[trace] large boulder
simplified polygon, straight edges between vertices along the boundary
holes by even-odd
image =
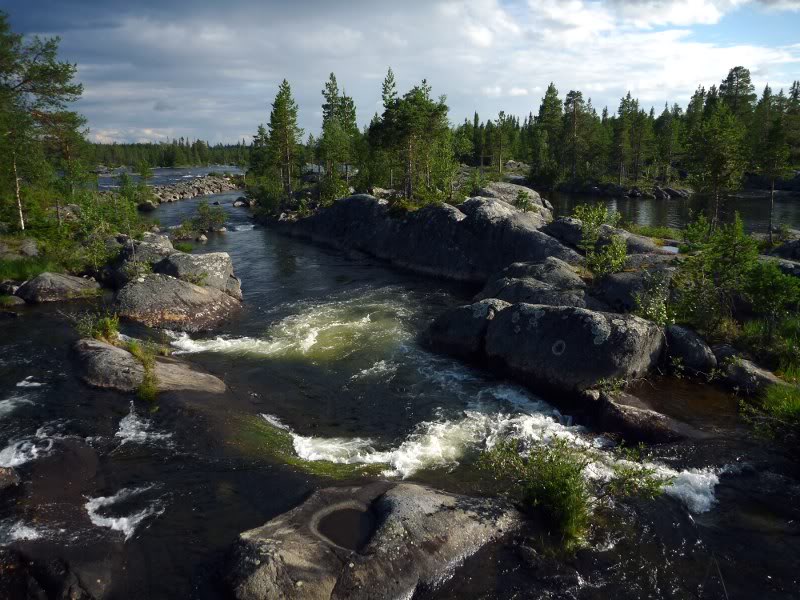
[[[577,247],[581,240],[582,236],[582,223],[579,219],[572,217],[560,217],[549,224],[542,228],[542,231],[564,243],[573,247]]]
[[[738,353],[731,346],[723,344],[712,348],[721,372],[722,382],[730,388],[738,393],[750,396],[758,395],[771,385],[788,385],[784,381],[771,372],[758,366]]]
[[[718,361],[712,350],[698,334],[689,328],[678,325],[671,325],[665,328],[666,340],[666,357],[694,374],[710,374],[717,367]]]
[[[541,261],[552,255],[569,263],[581,263],[581,256],[552,237],[540,231],[541,216],[532,212],[523,212],[501,200],[493,198],[470,198],[457,207],[445,204],[427,206],[415,211],[400,213],[390,208],[388,202],[366,195],[357,195],[337,200],[333,205],[306,218],[279,221],[275,224],[293,235],[310,239],[346,250],[357,250],[414,271],[467,282],[483,283],[492,275],[514,262]]]
[[[26,282],[17,289],[16,295],[29,303],[40,303],[61,301],[84,298],[95,296],[98,292],[100,287],[96,281],[63,274],[45,272]]]
[[[80,366],[84,382],[94,387],[112,389],[123,392],[135,391],[142,382],[144,375],[144,368],[141,362],[127,350],[104,342],[92,339],[81,339],[75,343],[73,350]],[[215,376],[198,370],[184,362],[168,357],[157,356],[153,365],[158,392],[177,391],[188,391],[222,393],[226,390],[225,384]]]
[[[240,284],[239,280],[234,276],[233,264],[229,254],[224,252],[220,252],[201,254],[189,254],[178,252],[171,254],[154,265],[153,272],[162,273],[199,285],[214,288],[228,293],[238,300],[242,299]]]
[[[478,191],[477,196],[482,197],[499,199],[509,204],[516,206],[521,195],[524,195],[533,210],[540,213],[545,218],[547,222],[552,221],[552,217],[553,205],[547,200],[542,198],[539,193],[528,187],[521,185],[510,183],[496,181],[489,183]]]
[[[133,240],[127,237],[110,238],[107,243],[110,247],[116,241],[121,243],[119,255],[111,268],[109,279],[111,284],[116,288],[124,287],[128,283],[142,274],[151,271],[154,265],[172,254],[177,252],[168,236],[154,233],[146,232],[141,240]]]
[[[596,423],[602,430],[618,434],[627,442],[662,443],[672,442],[684,438],[691,429],[688,425],[679,422],[663,414],[653,410],[637,397],[624,393],[612,393],[601,392],[597,401],[595,417]]]
[[[293,599],[314,600],[386,600],[411,597],[417,588],[434,585],[485,544],[515,529],[521,521],[519,513],[503,502],[448,494],[415,484],[379,482],[359,487],[321,489],[301,505],[255,529],[242,533],[231,554],[227,579],[235,600]],[[365,545],[356,549],[337,537],[358,537],[356,520],[373,526]],[[353,514],[362,514],[362,519],[352,519]]]
[[[637,298],[640,294],[647,293],[651,294],[660,293],[665,301],[668,294],[668,285],[674,272],[674,269],[656,267],[647,270],[635,271],[625,271],[607,275],[598,280],[593,291],[594,295],[615,310],[622,312],[630,312],[637,308],[638,303]],[[659,282],[657,278],[664,280]],[[663,282],[663,285],[655,285]]]
[[[621,236],[626,242],[628,254],[649,253],[659,254],[663,252],[662,248],[655,243],[651,238],[631,233],[622,229],[612,227],[604,224],[600,228],[600,243],[605,244],[609,242],[612,236]],[[542,231],[558,239],[569,246],[577,247],[581,240],[583,225],[580,219],[569,217],[560,217],[542,228]]]
[[[158,327],[193,332],[211,329],[233,313],[241,304],[230,295],[215,288],[203,287],[163,274],[149,274],[132,281],[118,292],[116,300],[116,308],[119,315],[151,327]]]
[[[461,358],[474,360],[483,357],[484,339],[489,323],[499,311],[511,306],[506,302],[492,298],[469,305],[457,307],[447,311],[435,319],[427,331],[427,343],[435,351],[444,353]]]
[[[664,343],[662,330],[654,324],[634,316],[600,312],[579,308],[524,304],[518,304],[500,312],[491,322],[486,335],[485,350],[488,360],[527,383],[545,386],[558,391],[579,392],[595,385],[602,380],[624,379],[628,380],[642,376],[658,362]]]

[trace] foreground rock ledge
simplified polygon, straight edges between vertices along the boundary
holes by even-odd
[[[119,315],[148,326],[194,332],[211,329],[227,318],[240,306],[240,302],[228,294],[213,287],[203,287],[163,274],[149,274],[127,284],[117,295],[116,306]]]
[[[141,383],[144,376],[144,369],[140,361],[126,350],[94,339],[80,339],[73,348],[82,370],[82,379],[89,385],[100,388],[113,389],[123,392],[134,392]],[[156,357],[154,367],[158,392],[179,391],[191,391],[211,393],[225,393],[226,385],[215,376],[195,369],[186,363],[169,357]]]
[[[433,585],[445,577],[466,558],[487,543],[516,528],[521,521],[521,514],[500,501],[447,494],[414,484],[379,482],[360,487],[330,488],[317,491],[303,504],[258,528],[242,533],[231,554],[227,581],[236,600],[289,599],[340,600],[409,598],[419,585]],[[318,527],[322,519],[340,509],[373,511],[377,527],[365,547],[358,552],[341,547],[323,535]]]

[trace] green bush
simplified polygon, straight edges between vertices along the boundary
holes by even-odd
[[[674,318],[668,304],[669,294],[669,280],[664,272],[648,272],[645,276],[643,289],[635,293],[634,297],[636,305],[634,314],[640,317],[651,321],[662,327],[674,322]]]
[[[227,214],[221,206],[210,206],[208,202],[204,200],[198,203],[195,216],[192,220],[192,224],[195,229],[201,231],[214,231],[223,227],[227,220]]]
[[[176,250],[186,253],[191,253],[194,249],[194,245],[190,243],[186,242],[177,242],[173,245]]]
[[[517,194],[515,202],[515,206],[524,212],[527,212],[533,209],[533,204],[528,193],[524,190],[519,190]]]
[[[75,322],[75,328],[81,337],[86,338],[92,338],[109,343],[114,344],[119,340],[119,318],[116,314],[110,313],[103,314],[89,313],[85,313],[77,318]]]
[[[582,221],[582,236],[578,246],[584,253],[586,257],[586,266],[593,276],[600,277],[623,270],[627,259],[627,249],[625,239],[618,235],[612,235],[608,244],[601,244],[601,227],[605,224],[615,226],[619,223],[620,217],[619,213],[608,211],[606,207],[600,204],[583,204],[575,207],[574,216]]]
[[[567,445],[564,440],[556,439],[551,446],[534,446],[527,457],[520,455],[518,443],[513,440],[504,441],[484,453],[479,466],[497,480],[506,483],[512,492],[528,510],[539,511],[556,532],[568,543],[579,542],[584,536],[588,527],[591,510],[591,497],[587,482],[583,474],[590,461],[584,453]]]
[[[798,311],[800,307],[800,279],[783,273],[774,261],[768,262],[757,262],[750,271],[745,282],[745,291],[751,301],[754,311],[758,314],[762,315],[767,326],[765,333],[767,342],[772,342],[775,330],[781,320]]]

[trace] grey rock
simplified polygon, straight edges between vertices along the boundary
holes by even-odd
[[[582,223],[579,219],[572,217],[560,217],[549,224],[542,228],[543,232],[572,247],[577,247],[581,240],[582,236]]]
[[[553,255],[569,263],[579,263],[583,260],[577,253],[539,230],[541,215],[522,212],[501,200],[486,198],[471,198],[458,207],[447,205],[430,206],[404,214],[396,214],[389,210],[388,202],[366,195],[358,195],[338,200],[330,207],[319,211],[307,218],[278,220],[274,224],[290,234],[330,245],[345,250],[358,250],[396,265],[419,272],[457,280],[483,283],[494,273],[514,262],[538,261]]]
[[[188,254],[176,251],[160,261],[153,266],[153,272],[169,275],[201,286],[214,288],[228,293],[238,300],[242,299],[240,286],[233,276],[233,264],[229,254],[222,252],[199,254]],[[232,277],[236,283],[231,282]]]
[[[132,240],[126,237],[121,239],[122,248],[117,259],[112,265],[110,277],[111,283],[115,288],[122,288],[133,279],[146,272],[151,271],[154,265],[166,257],[177,252],[168,236],[150,232],[146,232],[141,240]]]
[[[232,314],[241,304],[227,293],[210,287],[201,287],[164,274],[150,274],[132,281],[118,292],[116,300],[117,311],[122,316],[151,327],[159,327],[193,332],[211,329]]]
[[[612,394],[601,392],[597,408],[598,413],[596,421],[599,427],[606,431],[618,434],[627,442],[663,443],[676,441],[685,438],[687,432],[690,428],[686,425],[649,408],[637,397],[624,393]]]
[[[27,238],[22,241],[19,246],[18,250],[21,255],[25,257],[35,257],[39,256],[39,251],[37,243],[34,239]]]
[[[686,327],[675,325],[671,325],[665,328],[666,340],[666,354],[669,359],[678,359],[681,365],[692,373],[710,374],[717,366],[717,359],[711,349],[697,333]]]
[[[247,207],[248,205],[247,201],[241,200],[237,200],[233,202],[232,206],[235,207]]]
[[[204,243],[208,241],[208,239],[206,235],[204,234],[200,234],[196,239],[197,242]]]
[[[637,308],[637,295],[650,289],[649,293],[654,293],[653,284],[655,277],[663,277],[668,284],[675,270],[667,268],[657,268],[640,271],[626,271],[605,276],[598,280],[593,291],[594,295],[615,310],[622,312],[630,312]],[[662,290],[665,296],[669,292],[666,284]]]
[[[510,265],[495,275],[489,280],[504,278],[532,278],[557,288],[566,289],[579,289],[587,287],[585,283],[570,264],[555,257],[548,257],[541,262],[518,262]]]
[[[476,196],[499,199],[515,207],[520,193],[525,194],[534,209],[542,213],[547,219],[547,221],[551,221],[553,208],[552,204],[547,200],[542,198],[539,193],[526,186],[513,183],[508,183],[496,181],[489,183],[478,191]]]
[[[144,369],[140,361],[125,349],[93,339],[81,339],[75,343],[73,350],[81,367],[82,379],[89,385],[100,388],[113,389],[123,392],[134,392],[141,383],[144,376]],[[222,381],[213,375],[200,371],[184,362],[170,357],[156,356],[154,366],[154,372],[159,392],[177,391],[189,391],[215,393],[224,393],[226,386]]]
[[[507,302],[495,299],[487,299],[473,304],[454,308],[447,311],[435,319],[428,329],[427,334],[428,345],[435,351],[444,353],[461,358],[474,360],[483,357],[484,339],[489,323],[498,312],[510,306]]]
[[[14,295],[20,286],[20,282],[15,281],[11,280],[4,280],[0,282],[0,295]]]
[[[3,306],[7,307],[11,307],[25,305],[26,301],[19,297],[15,295],[9,295],[4,298],[3,302]]]
[[[94,281],[68,275],[45,272],[26,282],[16,291],[16,295],[29,303],[39,303],[61,301],[89,297],[97,294],[100,286]]]
[[[719,368],[722,372],[722,382],[730,388],[739,393],[750,396],[757,395],[772,385],[788,385],[784,381],[771,372],[758,366],[753,362],[736,353],[730,353],[730,347],[723,346],[714,348]]]
[[[580,308],[524,304],[517,304],[499,313],[490,323],[486,337],[486,353],[488,360],[526,383],[546,386],[559,391],[578,392],[593,386],[603,379],[630,379],[642,376],[658,362],[664,343],[662,331],[654,324],[634,316],[592,311]]]
[[[522,517],[513,508],[497,500],[472,498],[439,492],[416,484],[380,482],[359,487],[322,489],[316,492],[303,504],[258,528],[242,533],[233,550],[227,578],[234,598],[238,600],[261,600],[267,598],[325,600],[385,600],[410,597],[418,587],[434,585],[465,559],[487,543],[518,527]],[[371,511],[378,525],[369,541],[359,552],[354,552],[325,537],[319,530],[320,520],[340,509]]]
[[[520,303],[539,304],[554,306],[569,306],[599,310],[609,310],[607,305],[587,294],[586,289],[560,289],[532,278],[503,278],[491,282],[479,293],[476,299],[495,298],[514,304]]]

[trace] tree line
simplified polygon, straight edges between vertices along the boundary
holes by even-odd
[[[400,95],[390,68],[382,85],[383,110],[359,131],[353,99],[341,90],[333,73],[322,90],[322,132],[317,139],[311,134],[305,143],[297,121],[298,108],[286,79],[279,88],[267,126],[260,126],[254,138],[249,163],[251,177],[274,206],[281,194],[289,197],[310,162],[320,180],[320,199],[331,199],[343,195],[348,188],[389,187],[418,202],[451,200],[459,163],[479,168],[490,176],[502,177],[504,166],[511,159],[530,165],[529,178],[532,185],[546,189],[595,182],[643,185],[684,181],[718,200],[725,192],[738,186],[744,173],[761,174],[769,184],[790,173],[789,165],[800,165],[800,82],[795,80],[788,93],[765,87],[760,96],[756,95],[749,70],[737,65],[718,85],[697,88],[684,110],[679,104],[665,105],[660,115],[627,92],[613,114],[606,107],[599,113],[581,91],[570,90],[562,100],[553,82],[549,85],[535,115],[531,112],[523,119],[500,110],[497,118],[482,120],[477,113],[457,126],[450,126],[445,95],[434,98],[426,80]]]
[[[90,145],[90,155],[92,164],[112,167],[138,165],[146,163],[151,167],[164,167],[168,168],[217,164],[243,166],[247,164],[249,157],[249,146],[244,139],[234,144],[220,144],[212,145],[200,139],[192,141],[187,138],[182,137],[169,142],[155,143],[95,143]]]

